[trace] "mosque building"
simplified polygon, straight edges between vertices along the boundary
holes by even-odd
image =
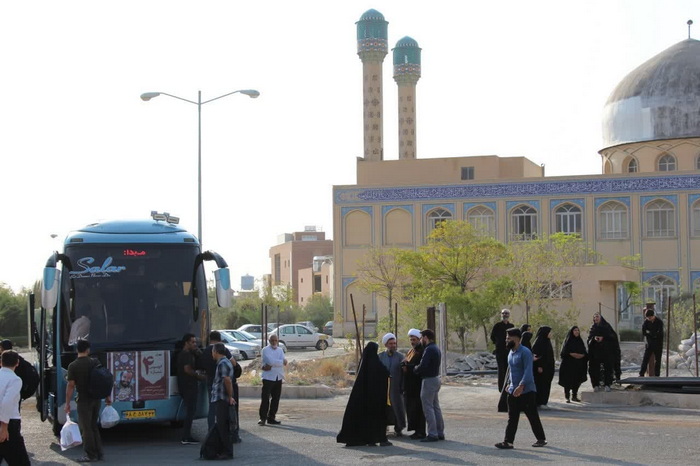
[[[383,101],[382,64],[388,52],[388,23],[380,12],[368,10],[357,23],[358,54],[362,62],[363,96],[364,155],[357,160],[357,185],[333,186],[334,254],[334,302],[345,323],[337,328],[336,334],[354,333],[350,294],[357,310],[366,307],[368,323],[375,322],[387,312],[387,304],[383,298],[360,291],[355,270],[369,247],[418,249],[438,222],[450,219],[468,221],[485,227],[499,242],[523,241],[558,231],[578,235],[605,260],[583,268],[561,298],[561,310],[575,305],[580,311],[579,325],[589,327],[592,313],[600,308],[615,328],[640,328],[643,317],[640,307],[619,311],[626,297],[623,282],[639,282],[646,301],[662,302],[665,297],[700,287],[700,41],[688,38],[659,53],[629,73],[612,92],[603,109],[602,175],[544,176],[544,168],[523,157],[478,156],[418,159],[417,146],[416,88],[421,74],[421,49],[411,37],[400,38],[393,50],[393,76],[398,88],[399,159],[383,160]],[[624,266],[619,258],[640,255],[641,270]],[[516,310],[514,320],[520,323],[524,317]]]

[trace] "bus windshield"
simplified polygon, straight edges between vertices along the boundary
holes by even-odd
[[[195,245],[143,244],[138,245],[100,244],[78,244],[66,246],[66,254],[70,260],[72,270],[63,270],[63,296],[71,298],[62,311],[64,326],[64,344],[72,347],[78,339],[87,338],[94,347],[118,349],[137,348],[171,348],[188,332],[200,338],[199,324],[195,322],[193,293],[194,263],[199,250]],[[197,289],[206,291],[202,266],[197,271]]]

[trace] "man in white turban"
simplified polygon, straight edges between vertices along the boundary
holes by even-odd
[[[397,437],[402,436],[402,432],[406,425],[406,420],[405,411],[401,389],[403,373],[402,368],[402,362],[405,356],[401,353],[397,352],[397,343],[396,336],[392,333],[387,333],[382,337],[382,342],[387,350],[379,354],[379,358],[382,363],[388,370],[390,375],[389,382],[389,400],[391,407],[387,410],[388,414],[388,425],[394,425],[394,430]]]

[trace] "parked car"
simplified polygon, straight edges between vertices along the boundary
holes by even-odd
[[[261,347],[267,346],[262,344],[262,340],[247,332],[233,329],[227,329],[225,330],[220,330],[220,332],[226,332],[230,336],[237,340],[256,344]],[[287,348],[282,344],[278,345],[282,348],[283,352],[287,352]]]
[[[280,342],[285,344],[287,348],[300,347],[315,347],[316,349],[323,350],[333,345],[333,340],[332,336],[315,332],[305,326],[296,324],[281,325],[271,333],[278,335]]]
[[[324,326],[322,331],[324,334],[331,335],[333,334],[333,327],[334,321],[328,321]]]
[[[243,359],[242,355],[239,349],[228,344],[224,343],[225,347],[228,349],[232,356],[236,361],[239,361]]]
[[[275,329],[281,325],[280,323],[268,323],[267,328],[268,326],[268,332],[270,332]]]
[[[240,331],[245,331],[253,335],[257,338],[261,338],[262,334],[262,326],[257,324],[246,324],[236,329]]]
[[[318,328],[312,321],[304,321],[300,322],[296,322],[298,323],[296,324],[303,325],[308,328],[313,330],[314,332],[318,332],[319,329]]]
[[[226,332],[220,330],[222,341],[225,345],[230,346],[236,348],[240,351],[241,357],[244,360],[252,359],[258,357],[261,353],[261,349],[260,345],[253,343],[245,341],[241,341],[237,340]]]

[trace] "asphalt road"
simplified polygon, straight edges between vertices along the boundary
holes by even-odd
[[[335,442],[347,400],[347,395],[315,400],[282,400],[278,417],[283,425],[261,427],[256,424],[258,399],[241,399],[242,443],[235,446],[235,461],[244,464],[308,465],[325,464],[351,465],[364,463],[405,464],[409,462],[460,464],[578,464],[589,463],[612,464],[697,464],[700,453],[700,411],[673,409],[652,406],[629,408],[564,403],[557,387],[550,403],[552,409],[540,413],[550,445],[544,448],[532,448],[533,437],[526,419],[522,418],[514,450],[499,451],[492,445],[503,439],[506,416],[495,411],[497,395],[493,386],[442,386],[441,399],[446,425],[446,441],[427,444],[400,438],[389,438],[395,444],[390,447],[347,448]],[[102,464],[153,465],[201,464],[198,446],[179,445],[179,430],[166,425],[120,426],[103,431],[106,459]],[[83,454],[80,446],[62,453],[48,423],[41,423],[30,399],[23,407],[23,431],[34,465],[53,465],[74,464],[74,460]],[[193,434],[200,439],[205,436],[206,420],[196,420]]]

